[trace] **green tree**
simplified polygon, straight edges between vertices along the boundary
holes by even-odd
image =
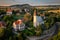
[[[40,24],[39,26],[37,26],[35,30],[36,34],[36,36],[40,36],[42,32],[42,29]]]

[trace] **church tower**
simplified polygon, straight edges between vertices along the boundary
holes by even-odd
[[[36,12],[37,14],[36,10],[34,10],[33,17],[33,26],[36,27],[37,26],[36,23]]]

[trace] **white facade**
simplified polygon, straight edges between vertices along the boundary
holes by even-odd
[[[13,23],[13,28],[15,32],[24,30],[25,28],[25,24],[21,21],[23,20],[18,20],[14,22]],[[19,23],[16,23],[17,22]]]
[[[7,12],[7,15],[11,15],[13,13],[11,12]]]
[[[25,24],[21,24],[20,26],[20,24],[16,25],[17,24],[13,23],[13,28],[15,31],[19,31],[17,30],[21,31],[25,29]]]

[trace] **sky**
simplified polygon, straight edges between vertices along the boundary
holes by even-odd
[[[0,0],[0,6],[8,6],[18,4],[29,4],[33,6],[46,5],[60,5],[60,0]]]

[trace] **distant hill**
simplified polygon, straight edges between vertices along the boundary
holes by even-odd
[[[19,5],[21,4],[15,4],[17,5],[12,5],[9,7],[19,6],[17,7],[21,6],[19,7],[24,6],[31,6],[29,4],[25,4]]]
[[[28,4],[23,4],[21,5],[17,4],[15,5],[11,5],[10,7],[22,8],[28,8],[28,9],[32,7]]]
[[[36,6],[32,6],[28,4],[20,4],[22,5],[18,4],[14,4],[16,5],[10,5],[10,7],[60,7],[60,5],[42,5]],[[3,7],[9,7],[7,6],[0,6]]]
[[[42,5],[40,6],[33,6],[36,7],[60,7],[60,5]]]
[[[55,8],[53,9],[58,8],[60,8],[60,5],[45,5],[41,6],[43,5],[39,6],[32,6],[28,4],[20,4],[22,5],[18,4],[14,4],[16,5],[4,6],[0,6],[0,9],[6,10],[6,8],[14,8],[23,9],[21,10],[25,9],[30,10],[36,8],[46,8],[44,9],[49,8]]]

